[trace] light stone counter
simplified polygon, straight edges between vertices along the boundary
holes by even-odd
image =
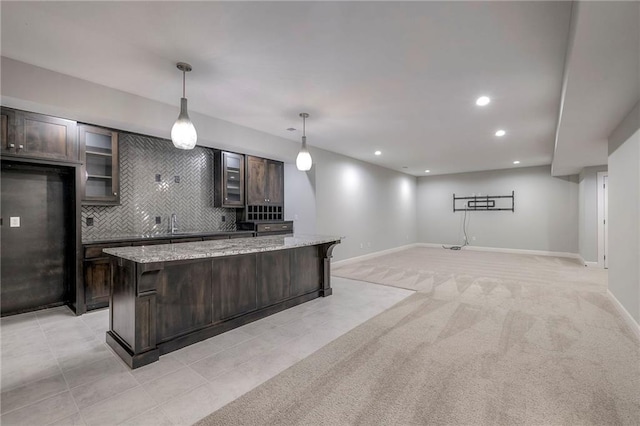
[[[209,258],[281,250],[341,241],[342,237],[334,236],[291,234],[289,235],[281,235],[245,238],[228,239],[198,242],[166,244],[160,245],[111,248],[103,249],[104,253],[139,263],[150,263]]]

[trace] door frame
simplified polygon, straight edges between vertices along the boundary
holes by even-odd
[[[598,240],[597,263],[599,268],[605,268],[605,234],[604,230],[605,226],[604,222],[605,220],[604,191],[605,193],[604,182],[604,177],[608,177],[608,171],[601,172],[597,172],[596,184],[597,186],[597,236]]]
[[[84,292],[84,287],[82,257],[81,216],[82,175],[81,171],[82,165],[80,162],[59,161],[14,157],[4,157],[0,160],[2,163],[27,166],[39,166],[70,169],[70,174],[72,181],[73,192],[72,197],[73,204],[70,208],[72,226],[70,230],[70,241],[73,241],[73,246],[70,244],[68,248],[71,255],[70,266],[73,272],[69,286],[70,293],[67,305],[74,311],[76,315],[80,315],[86,312]]]

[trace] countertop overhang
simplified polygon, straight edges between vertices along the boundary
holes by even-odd
[[[210,258],[255,253],[288,249],[334,242],[339,243],[343,237],[316,235],[291,234],[287,235],[279,235],[258,237],[230,239],[185,243],[164,244],[160,245],[111,248],[103,249],[104,253],[138,263],[145,263],[164,262]]]
[[[238,230],[236,231],[192,231],[172,233],[168,232],[163,233],[143,234],[119,234],[106,237],[92,237],[82,241],[83,245],[115,243],[126,241],[145,241],[164,240],[178,238],[200,237],[219,236],[232,236],[245,235],[248,237],[253,235],[253,231]]]

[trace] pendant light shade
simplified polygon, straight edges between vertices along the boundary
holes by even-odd
[[[185,72],[191,72],[192,68],[188,63],[179,62],[176,67],[183,72],[183,97],[181,98],[180,109],[180,113],[171,130],[171,138],[175,147],[181,149],[192,149],[195,147],[197,140],[197,133],[195,128],[189,117],[187,109],[187,100],[185,96]]]
[[[306,139],[306,119],[310,115],[307,113],[300,113],[300,115],[303,119],[303,128],[302,145],[301,149],[298,154],[296,160],[296,165],[298,170],[303,171],[307,171],[311,169],[312,165],[312,159],[310,154],[307,148]]]

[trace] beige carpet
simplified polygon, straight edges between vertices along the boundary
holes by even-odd
[[[470,251],[453,252],[440,249],[416,248],[332,270],[338,276],[415,289],[417,293],[331,343],[299,363],[201,421],[198,425],[405,425],[432,424],[467,425],[640,425],[640,345],[606,296],[606,272],[585,267],[567,259]]]

